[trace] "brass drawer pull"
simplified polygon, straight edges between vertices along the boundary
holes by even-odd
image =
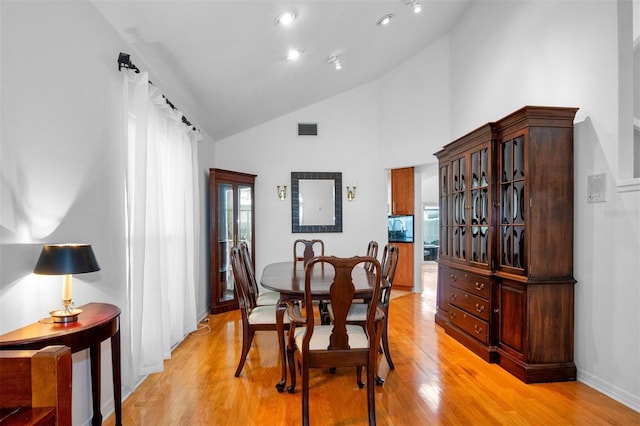
[[[478,303],[476,303],[475,306],[477,312],[481,313],[485,310],[485,306]]]
[[[480,291],[484,289],[485,284],[484,283],[476,282],[475,285],[476,290]]]
[[[474,324],[474,329],[477,334],[481,334],[483,332],[483,328],[478,326],[477,324]]]

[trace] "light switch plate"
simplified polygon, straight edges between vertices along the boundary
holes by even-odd
[[[607,193],[606,188],[606,173],[597,174],[588,176],[588,190],[587,199],[588,203],[607,202],[606,197]]]

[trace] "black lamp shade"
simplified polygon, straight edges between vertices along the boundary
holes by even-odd
[[[47,275],[60,275],[86,273],[100,270],[100,269],[90,244],[54,244],[52,245],[44,245],[41,253],[33,273]]]

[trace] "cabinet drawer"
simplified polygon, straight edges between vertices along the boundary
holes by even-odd
[[[451,269],[449,279],[450,284],[469,293],[473,294],[486,299],[489,299],[490,289],[489,278],[457,270]]]
[[[489,320],[489,301],[451,286],[449,290],[449,303],[488,322]]]
[[[488,323],[479,319],[476,317],[450,305],[449,314],[449,321],[475,338],[487,344],[489,343],[487,328],[488,330]]]

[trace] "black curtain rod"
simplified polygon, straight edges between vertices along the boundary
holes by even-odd
[[[120,52],[118,58],[118,69],[120,72],[122,68],[133,69],[136,73],[140,73],[139,68],[132,63],[130,59],[130,55],[125,53]],[[186,125],[192,127],[195,132],[198,129],[182,114],[182,122]],[[173,110],[177,110],[173,103],[163,94],[162,95],[166,102]],[[149,83],[153,85],[153,84],[149,79]]]

